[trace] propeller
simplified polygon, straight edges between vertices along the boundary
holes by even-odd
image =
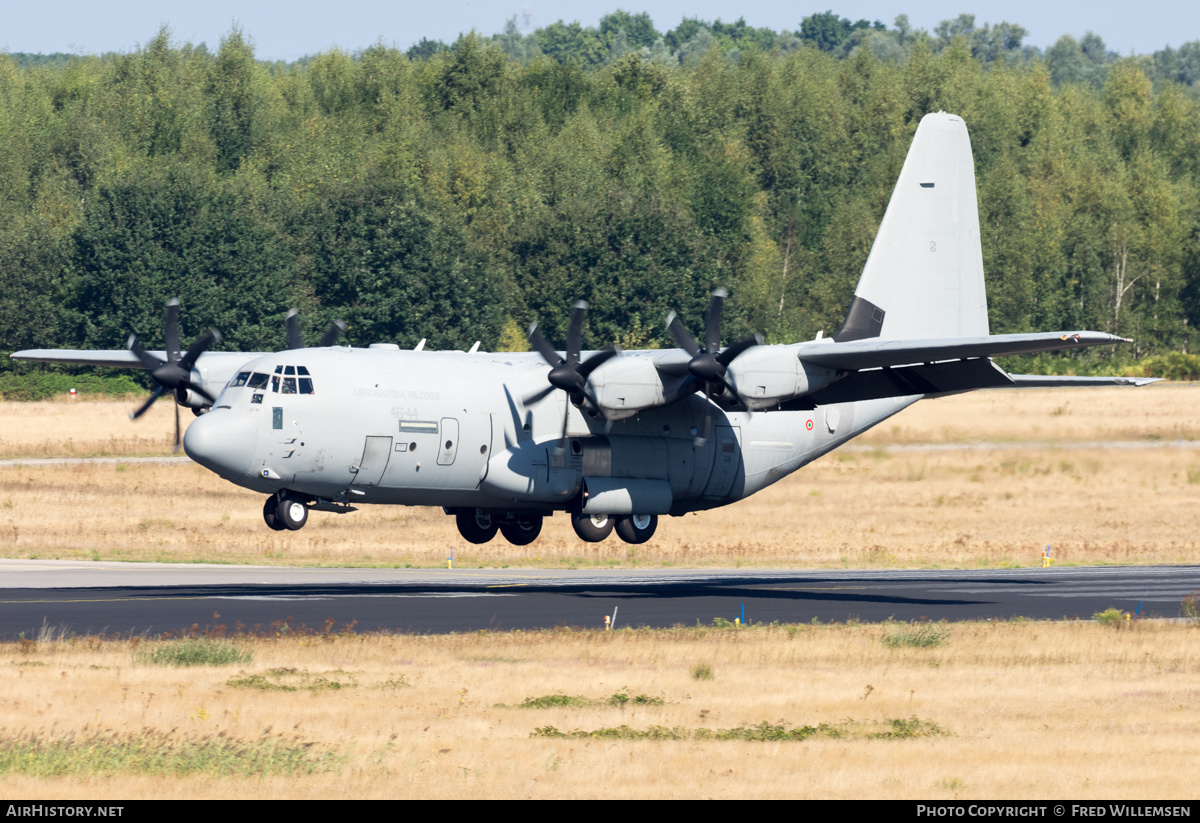
[[[601,365],[619,353],[618,349],[612,346],[595,353],[582,362],[580,358],[583,322],[588,305],[586,301],[580,300],[574,304],[570,319],[565,357],[560,357],[555,349],[538,330],[536,322],[530,327],[528,338],[535,349],[552,368],[547,376],[550,386],[527,399],[527,403],[542,398],[555,389],[564,391],[576,407],[582,406],[586,398],[586,386],[589,376]],[[563,450],[565,446],[569,412],[569,406],[564,406],[562,432],[557,451]]]
[[[172,299],[167,303],[164,323],[167,360],[162,360],[146,351],[138,342],[135,335],[130,334],[127,347],[150,373],[156,384],[156,388],[146,402],[129,416],[134,420],[142,416],[167,390],[175,394],[175,432],[174,451],[178,453],[180,446],[180,427],[178,405],[186,402],[186,391],[193,391],[213,404],[216,400],[200,385],[191,381],[191,371],[200,355],[222,340],[220,334],[216,329],[211,329],[192,343],[181,357],[178,324],[178,299]]]
[[[667,316],[667,328],[679,346],[692,356],[687,366],[690,373],[704,384],[706,394],[712,397],[719,397],[727,393],[740,401],[732,387],[725,379],[729,365],[749,348],[764,343],[759,333],[748,336],[722,350],[720,346],[720,329],[723,313],[723,303],[728,293],[723,289],[714,290],[706,318],[704,347],[700,346],[684,326],[677,314],[673,311]]]
[[[287,332],[287,350],[294,350],[307,348],[301,335],[299,325],[298,309],[293,308],[288,311],[286,322]],[[347,328],[345,321],[339,319],[331,322],[316,346],[322,348],[332,346],[340,336]]]
[[[537,398],[543,397],[552,389],[557,388],[567,393],[576,406],[581,405],[585,398],[586,383],[592,372],[617,354],[618,350],[612,346],[592,354],[585,362],[580,360],[583,321],[588,304],[581,299],[574,304],[569,324],[566,357],[560,357],[553,347],[538,330],[536,322],[530,327],[528,338],[543,359],[552,367],[547,377],[551,387],[537,394]]]

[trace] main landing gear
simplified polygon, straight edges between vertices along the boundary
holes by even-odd
[[[543,516],[539,514],[521,513],[512,514],[505,518],[497,514],[478,509],[461,509],[456,514],[456,523],[462,537],[472,544],[483,544],[493,539],[499,530],[507,541],[515,545],[528,545],[538,537],[542,528]]]
[[[273,494],[266,499],[263,509],[264,520],[271,529],[277,531],[288,530],[297,531],[304,527],[308,518],[308,505],[307,501],[289,492],[278,494]]]
[[[483,544],[492,540],[499,531],[509,543],[516,545],[527,545],[539,537],[544,517],[537,513],[514,512],[499,512],[472,508],[456,510],[455,514],[458,530],[466,541],[473,544]],[[647,542],[655,533],[658,521],[657,515],[604,515],[573,513],[571,517],[572,526],[579,539],[592,543],[602,542],[614,532],[626,543],[639,544]]]
[[[657,515],[608,515],[573,513],[571,517],[573,530],[583,541],[596,543],[604,541],[614,530],[623,541],[630,544],[641,544],[647,542],[655,533],[658,521]]]

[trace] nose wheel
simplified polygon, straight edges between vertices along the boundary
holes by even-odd
[[[263,509],[263,517],[265,522],[272,531],[281,531],[287,528],[277,517],[278,499],[275,495],[271,495],[266,499]]]
[[[308,515],[308,507],[306,501],[291,494],[285,494],[281,497],[276,495],[269,496],[264,504],[263,513],[264,520],[270,529],[277,531],[288,530],[296,531],[303,528],[307,521]]]

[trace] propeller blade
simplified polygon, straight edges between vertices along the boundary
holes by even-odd
[[[339,319],[332,321],[319,341],[317,346],[322,348],[332,346],[347,329],[346,321]]]
[[[165,317],[165,332],[166,350],[168,362],[175,363],[179,360],[180,352],[180,345],[178,323],[178,308],[179,302],[177,298],[173,298],[167,302]]]
[[[566,362],[561,358],[557,354],[553,347],[538,330],[537,324],[535,322],[530,328],[527,337],[536,350],[549,365],[556,367]]]
[[[566,452],[567,432],[570,409],[570,404],[564,403],[564,410],[562,428],[560,438],[553,451],[556,457],[562,455]]]
[[[730,365],[732,361],[751,347],[763,344],[763,339],[761,335],[756,333],[740,340],[717,355],[717,360],[726,366]]]
[[[704,426],[702,433],[694,438],[694,446],[701,447],[707,444],[711,437],[712,431],[712,409],[711,404],[706,404],[706,412]]]
[[[158,385],[145,403],[129,416],[131,420],[136,420],[146,412],[162,395],[164,391],[164,386]]]
[[[690,355],[694,357],[701,352],[700,346],[694,338],[687,330],[678,316],[674,311],[671,311],[667,318],[667,328],[678,345]]]
[[[585,313],[588,306],[587,301],[579,300],[574,305],[571,314],[567,341],[566,362],[573,365],[579,363],[582,340],[582,329]]]
[[[176,402],[174,405],[173,403],[175,428],[175,435],[173,449],[173,453],[178,453],[180,450],[181,442],[180,427],[179,406]]]
[[[180,367],[189,372],[201,354],[212,346],[221,342],[221,334],[215,329],[211,329],[195,341],[188,349],[185,355],[179,362]]]
[[[580,365],[577,370],[580,375],[586,380],[594,370],[621,352],[617,347],[610,346],[605,349],[595,353]]]
[[[728,293],[723,288],[718,288],[713,292],[709,309],[706,316],[705,337],[705,350],[710,353],[714,353],[720,348],[720,327],[723,315],[723,302]]]
[[[147,370],[153,371],[165,364],[165,363],[147,352],[137,341],[135,336],[131,334],[127,341],[127,347],[138,359]]]
[[[522,399],[522,405],[529,405],[540,401],[543,399],[556,389],[556,387],[552,385],[547,385],[547,386],[531,395],[529,395]]]
[[[299,324],[298,309],[292,307],[288,312],[286,318],[287,350],[295,350],[305,348],[304,342],[300,332]]]

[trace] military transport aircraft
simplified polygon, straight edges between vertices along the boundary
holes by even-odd
[[[766,345],[755,336],[722,348],[720,329],[725,292],[714,292],[700,343],[674,312],[665,320],[678,349],[646,351],[581,351],[585,304],[575,304],[563,352],[531,327],[532,354],[406,351],[382,342],[363,349],[323,345],[308,349],[291,334],[287,351],[276,353],[207,353],[216,333],[205,335],[181,356],[175,319],[168,307],[168,351],[149,355],[131,339],[131,352],[19,352],[14,358],[147,367],[179,403],[207,411],[185,432],[184,447],[190,458],[236,484],[266,495],[263,518],[271,529],[301,529],[311,510],[346,513],[363,504],[435,505],[456,518],[460,534],[471,543],[489,542],[498,531],[514,545],[536,540],[545,517],[565,510],[581,540],[599,543],[615,531],[626,543],[645,543],[655,532],[659,518],[727,505],[770,485],[919,400],[979,389],[1076,385],[1140,385],[1150,380],[1133,378],[1065,378],[1007,374],[989,358],[1129,341],[1109,334],[1085,331],[989,335],[972,154],[966,127],[959,117],[939,112],[922,118],[843,324],[832,337],[785,345]]]

